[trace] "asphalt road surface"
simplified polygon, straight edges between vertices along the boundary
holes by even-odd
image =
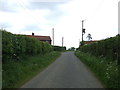
[[[62,53],[62,55],[54,62],[50,65],[43,71],[41,72],[31,80],[24,85],[23,84],[22,88],[103,88],[102,84],[100,82],[88,68],[74,55],[74,52],[64,52],[66,53]]]

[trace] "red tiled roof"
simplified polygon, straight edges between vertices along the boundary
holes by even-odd
[[[84,41],[85,44],[90,44],[98,41],[99,40],[96,40],[92,41]]]
[[[43,40],[51,40],[50,36],[41,36],[33,35],[35,36],[31,35],[27,35],[25,36],[31,37],[38,38],[36,39]]]

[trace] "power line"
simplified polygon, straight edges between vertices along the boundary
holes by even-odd
[[[89,20],[89,21],[93,20],[94,16],[95,17],[102,5],[105,0],[101,0],[95,11],[91,16]]]

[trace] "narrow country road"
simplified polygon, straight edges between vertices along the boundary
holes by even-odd
[[[90,70],[88,70],[84,64],[74,55],[74,52],[64,52],[66,53],[62,53],[62,55],[54,62],[43,71],[40,73],[35,77],[27,83],[26,84],[21,87],[23,88],[103,88],[102,84],[98,81],[98,80],[93,74]]]

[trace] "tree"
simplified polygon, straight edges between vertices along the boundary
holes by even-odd
[[[86,38],[88,38],[88,40],[89,42],[92,38],[91,34],[89,33]]]
[[[72,47],[67,50],[71,51],[75,51],[75,49],[76,48]]]

